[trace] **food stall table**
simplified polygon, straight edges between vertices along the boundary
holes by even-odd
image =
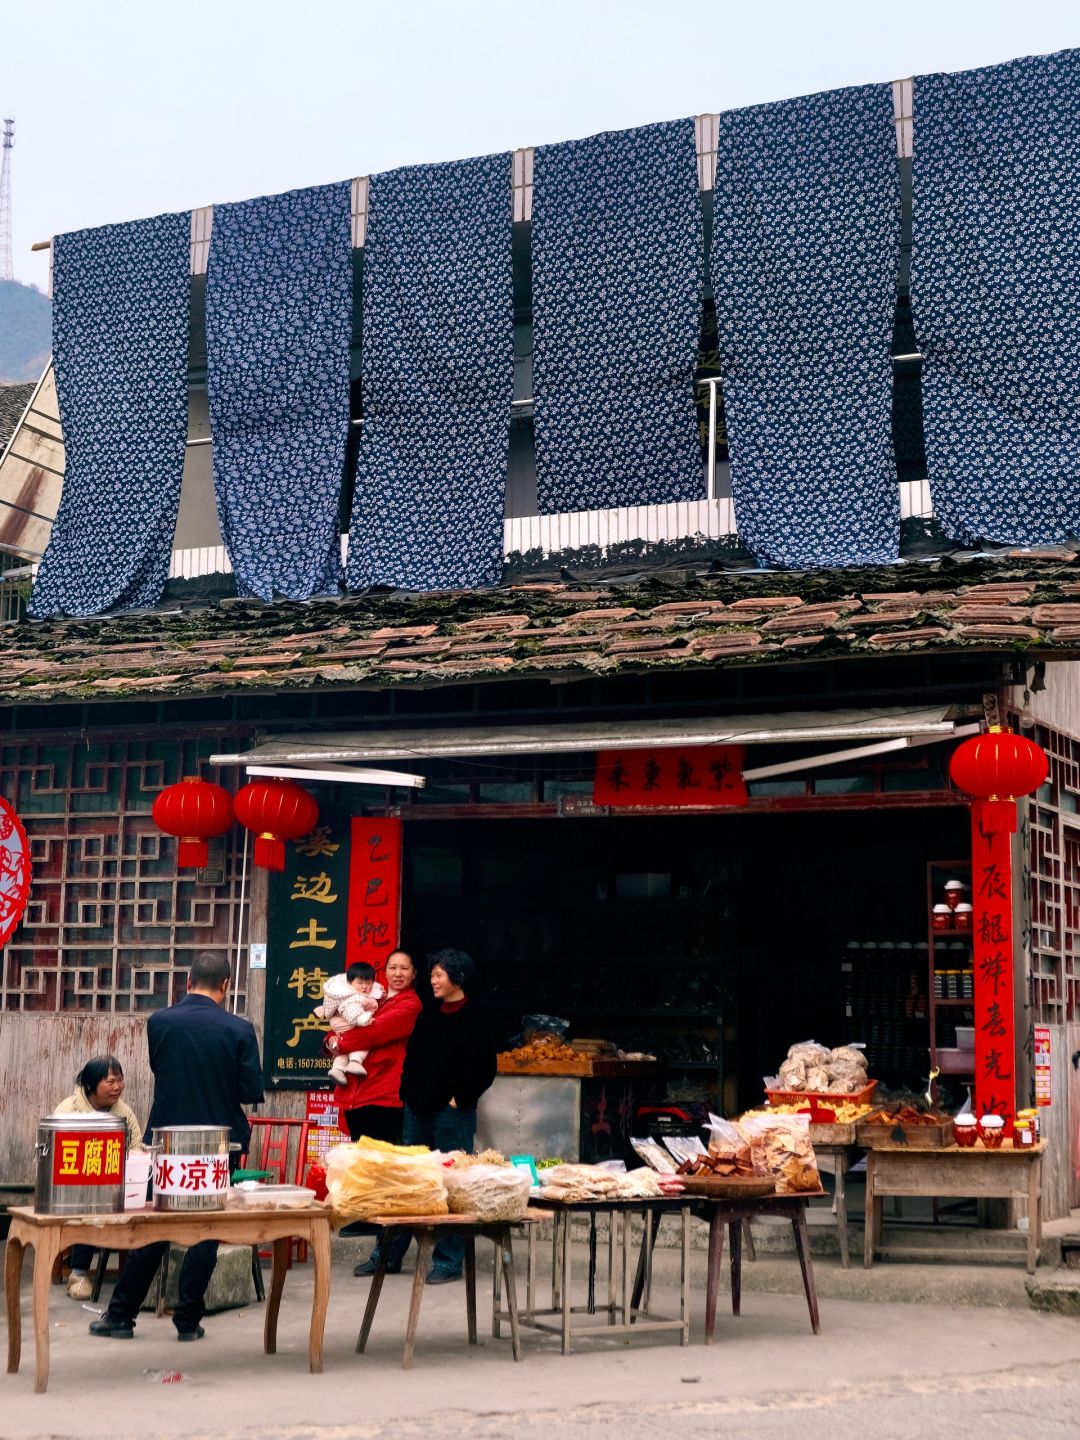
[[[522,1322],[531,1328],[561,1335],[562,1354],[570,1354],[573,1340],[591,1336],[606,1338],[645,1331],[679,1331],[682,1346],[689,1344],[689,1221],[692,1199],[688,1194],[673,1197],[578,1200],[554,1200],[539,1196],[529,1202],[555,1219],[551,1308],[534,1308],[531,1283]],[[681,1217],[680,1312],[679,1319],[663,1318],[650,1313],[654,1219],[676,1211]],[[569,1223],[574,1215],[589,1216],[590,1234],[587,1304],[574,1306],[572,1294],[572,1247]],[[606,1304],[597,1305],[595,1295],[596,1259],[596,1217],[606,1215],[608,1223]],[[640,1288],[634,1284],[631,1254],[631,1220],[636,1213],[644,1218],[640,1266],[642,1281]],[[497,1282],[492,1327],[496,1335],[501,1320],[511,1318],[501,1310]],[[605,1315],[603,1323],[575,1324],[574,1315]],[[530,1279],[534,1273],[534,1233],[530,1234]],[[616,1257],[621,1248],[621,1266],[616,1266]],[[622,1285],[616,1289],[616,1268]],[[621,1247],[617,1233],[621,1229]]]
[[[867,1160],[864,1266],[871,1269],[882,1234],[882,1201],[884,1197],[1007,1199],[1025,1198],[1028,1203],[1027,1273],[1036,1271],[1041,1240],[1041,1178],[1045,1141],[1033,1147],[988,1149],[980,1142],[974,1147],[947,1146],[939,1149],[914,1150],[901,1145],[878,1144],[870,1151]]]
[[[475,1241],[477,1237],[491,1239],[496,1245],[496,1276],[501,1276],[506,1286],[513,1358],[516,1362],[522,1360],[511,1233],[513,1226],[532,1222],[528,1216],[525,1221],[487,1221],[474,1214],[450,1214],[431,1216],[372,1216],[369,1223],[383,1228],[383,1238],[379,1250],[379,1263],[374,1273],[355,1353],[364,1353],[377,1308],[395,1233],[402,1230],[415,1235],[418,1251],[407,1322],[402,1368],[409,1370],[412,1366],[422,1298],[435,1243],[440,1233],[457,1232],[462,1236],[465,1248],[465,1282],[468,1344],[477,1345]]]
[[[829,1157],[832,1162],[831,1172],[835,1182],[834,1205],[842,1266],[846,1269],[850,1264],[850,1253],[846,1187],[846,1179],[854,1159],[865,1153],[854,1144],[825,1142],[811,1139],[816,1157]]]
[[[74,1216],[35,1213],[31,1207],[12,1208],[5,1257],[5,1288],[8,1324],[8,1373],[18,1372],[21,1358],[21,1319],[20,1286],[25,1249],[34,1246],[33,1311],[36,1357],[35,1392],[45,1393],[49,1376],[48,1300],[54,1263],[62,1251],[77,1244],[127,1251],[160,1241],[187,1247],[208,1239],[245,1246],[273,1243],[273,1270],[264,1323],[264,1353],[276,1354],[277,1321],[293,1238],[309,1244],[314,1262],[314,1285],[309,1338],[309,1370],[320,1374],[323,1368],[322,1348],[330,1285],[330,1211],[316,1202],[309,1207],[292,1209],[246,1206],[215,1211],[160,1211],[147,1208],[115,1214]]]
[[[769,1195],[746,1200],[734,1200],[697,1195],[693,1197],[693,1211],[699,1217],[708,1221],[709,1229],[705,1335],[706,1345],[713,1342],[725,1226],[730,1229],[732,1313],[737,1317],[741,1310],[742,1223],[755,1218],[780,1217],[791,1221],[813,1334],[820,1332],[820,1318],[806,1218],[809,1199],[821,1197],[825,1192],[821,1189],[789,1195]]]

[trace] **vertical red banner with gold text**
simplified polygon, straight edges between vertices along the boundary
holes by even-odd
[[[982,802],[972,804],[972,875],[975,1039],[975,1097],[979,1114],[995,1113],[1004,1117],[1010,1132],[1015,1116],[1015,1037],[1012,903],[1012,835],[1007,831],[984,832]]]
[[[390,818],[353,817],[351,828],[346,964],[364,960],[374,966],[381,982],[387,957],[397,947],[399,939],[402,848],[402,821]]]

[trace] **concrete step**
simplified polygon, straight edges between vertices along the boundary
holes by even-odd
[[[1038,1273],[1027,1280],[1026,1287],[1031,1307],[1037,1310],[1080,1318],[1080,1270],[1066,1269],[1049,1272],[1045,1274]]]

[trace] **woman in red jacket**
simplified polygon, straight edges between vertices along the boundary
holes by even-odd
[[[399,1092],[406,1045],[421,1012],[421,1001],[414,987],[416,972],[411,958],[405,951],[395,951],[388,958],[385,969],[387,995],[367,1027],[351,1029],[335,1015],[330,1021],[337,1049],[344,1051],[364,1050],[368,1052],[365,1064],[366,1076],[349,1076],[349,1083],[339,1094],[339,1107],[351,1139],[355,1142],[362,1135],[396,1144],[402,1141],[403,1105]]]

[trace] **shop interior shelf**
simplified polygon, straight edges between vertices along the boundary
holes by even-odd
[[[966,1007],[970,1009],[974,1008],[974,1000],[971,998],[948,998],[938,997],[933,999],[933,1005],[935,1009],[945,1006],[954,1007]]]
[[[708,1007],[677,1009],[668,1007],[615,1009],[608,1007],[582,1007],[571,1005],[562,1007],[574,1016],[581,1017],[603,1016],[612,1019],[652,1019],[663,1018],[683,1020],[688,1019],[697,1019],[705,1023],[714,1024],[722,1018],[719,1006],[715,1004]]]
[[[973,1075],[975,1062],[974,1052],[947,1050],[938,1050],[936,1060],[940,1073],[948,1075]]]

